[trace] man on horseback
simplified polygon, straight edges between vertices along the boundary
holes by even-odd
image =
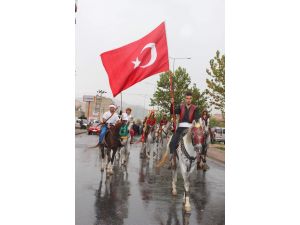
[[[132,127],[129,126],[130,123],[133,122],[133,117],[131,113],[132,111],[132,109],[128,107],[128,109],[127,107],[125,113],[122,113],[122,118],[124,115],[124,119],[126,117],[128,122],[127,123],[128,126],[130,130],[129,130],[131,138],[130,139],[130,144],[133,144],[133,140],[134,132],[132,128]]]
[[[161,126],[167,125],[168,122],[166,114],[163,114],[162,119],[161,119],[159,124],[160,126],[161,129],[163,127]]]
[[[201,153],[202,156],[199,155],[199,153],[197,153],[197,169],[200,169],[200,157],[202,157],[204,162],[206,162],[206,154],[208,146],[208,143],[210,143],[210,137],[212,137],[212,134],[209,121],[209,117],[208,112],[207,110],[203,110],[201,116],[199,120],[200,123],[203,128],[204,132],[204,140],[203,147]]]
[[[177,147],[183,132],[192,126],[192,124],[193,120],[194,120],[198,121],[200,117],[200,113],[198,107],[192,104],[192,93],[188,91],[185,95],[185,103],[183,103],[179,106],[174,107],[174,113],[173,110],[174,101],[175,100],[171,99],[171,105],[170,112],[171,114],[176,113],[174,114],[179,114],[179,125],[174,134],[172,137],[169,147],[170,147],[170,160],[171,164],[169,168],[174,167],[176,167],[176,149]]]
[[[102,120],[102,124],[101,131],[99,133],[99,140],[98,144],[101,144],[107,132],[107,131],[110,127],[115,125],[118,120],[119,122],[119,118],[117,114],[116,112],[115,114],[116,108],[116,106],[114,105],[110,105],[109,107],[109,111],[108,111],[103,114]]]
[[[156,120],[154,112],[155,111],[151,111],[151,112],[148,118],[146,119],[143,131],[142,138],[142,140],[143,144],[145,140],[146,139],[149,132],[152,127],[156,124]]]
[[[120,129],[119,134],[121,138],[123,137],[127,137],[129,133],[128,128],[128,117],[126,113],[123,113],[121,119],[121,121],[122,125]]]

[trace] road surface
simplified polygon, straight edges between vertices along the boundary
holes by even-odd
[[[209,170],[205,173],[195,170],[191,178],[191,204],[192,210],[190,214],[183,213],[182,209],[183,187],[183,182],[180,172],[178,175],[177,190],[178,194],[175,197],[171,195],[171,171],[164,167],[158,170],[153,165],[149,160],[143,160],[139,158],[139,152],[142,144],[133,144],[130,149],[130,155],[127,169],[114,167],[114,175],[106,177],[106,173],[100,170],[100,164],[98,148],[87,148],[97,143],[97,136],[84,134],[76,135],[76,186],[76,225],[182,225],[193,224],[210,225],[221,225],[225,224],[225,210],[224,165],[218,162],[208,160]]]

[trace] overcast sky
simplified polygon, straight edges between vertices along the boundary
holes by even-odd
[[[164,21],[166,22],[166,27],[169,55],[172,57],[191,57],[191,60],[176,60],[175,67],[181,66],[186,68],[191,77],[192,83],[195,83],[202,90],[206,88],[206,70],[209,66],[209,60],[214,57],[216,51],[219,50],[225,54],[225,11],[224,0],[110,0],[78,0],[78,9],[76,17],[76,77],[76,97],[80,97],[85,94],[90,94],[94,95],[98,89],[107,91],[106,97],[112,97],[107,75],[100,59],[99,55],[103,52],[117,48],[129,43],[137,40],[146,35]],[[131,104],[138,104],[144,107],[144,97],[141,95],[146,95],[146,106],[150,103],[149,99],[154,93],[156,82],[159,78],[159,75],[154,75],[131,87],[123,92],[123,100]],[[173,62],[170,59],[170,70],[173,66]],[[120,94],[115,98],[120,99]]]

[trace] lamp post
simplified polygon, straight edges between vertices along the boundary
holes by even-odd
[[[173,60],[173,71],[172,71],[174,75],[175,69],[175,60],[180,59],[180,60],[183,59],[183,60],[186,59],[190,60],[192,58],[190,57],[168,57]]]
[[[99,109],[99,122],[101,119],[101,112],[100,114],[101,109],[102,97],[103,94],[108,93],[106,91],[102,90],[98,90],[97,92],[97,96],[100,96]]]

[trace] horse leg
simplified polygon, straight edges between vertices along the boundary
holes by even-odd
[[[110,171],[110,167],[111,155],[111,149],[108,148],[107,151],[107,161],[106,168],[109,172]]]
[[[175,195],[173,196],[177,195],[176,185],[177,179],[177,169],[176,167],[173,171],[172,169],[172,195]]]
[[[101,160],[101,171],[104,171],[105,159],[105,155],[104,146],[102,146],[104,145],[100,146]]]
[[[113,152],[110,162],[110,172],[109,170],[110,174],[113,174],[113,166],[114,160],[117,150],[117,148],[112,149],[113,151]]]
[[[182,176],[183,174],[184,184],[184,209],[186,212],[190,212],[191,211],[191,207],[189,199],[190,198],[190,194],[189,194],[190,192],[189,187],[190,189],[189,174],[187,173],[183,173]]]
[[[125,149],[126,150],[125,153],[125,165],[126,165],[129,159],[130,151],[130,145],[129,147],[130,142],[128,145],[128,141]]]
[[[203,157],[203,163],[205,164],[203,165],[203,171],[206,171],[207,169],[209,169],[209,166],[207,165],[207,163],[206,163],[206,151]],[[207,150],[206,150],[207,151]]]

